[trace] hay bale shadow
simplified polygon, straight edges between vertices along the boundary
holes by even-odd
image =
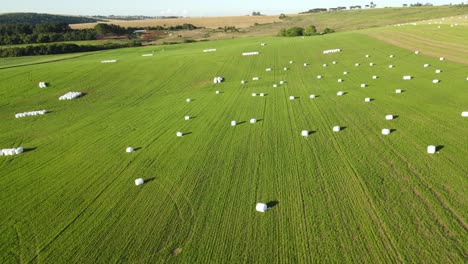
[[[268,209],[271,209],[275,207],[279,204],[279,201],[275,200],[273,201],[271,201],[266,204]]]

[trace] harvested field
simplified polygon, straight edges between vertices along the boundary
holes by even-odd
[[[253,26],[257,23],[262,24],[282,21],[276,16],[231,16],[229,17],[206,17],[186,18],[164,19],[154,19],[130,21],[115,20],[111,20],[107,23],[110,23],[126,27],[140,27],[163,26],[173,26],[185,24],[192,24],[199,27],[214,28],[229,26],[234,26],[238,28],[245,28]],[[94,27],[97,23],[88,23],[84,24],[75,24],[71,25],[72,28],[77,29],[90,28]]]

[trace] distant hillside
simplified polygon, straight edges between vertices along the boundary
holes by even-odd
[[[93,18],[84,17],[78,16],[73,16],[53,15],[49,14],[27,13],[7,13],[5,14],[0,14],[0,24],[17,24],[21,23],[26,24],[30,24],[53,23],[65,23],[69,24],[88,23],[93,23],[101,21],[101,20]]]

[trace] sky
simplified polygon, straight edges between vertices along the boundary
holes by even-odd
[[[135,15],[158,16],[188,16],[192,17],[203,16],[213,16],[246,15],[252,13],[252,11],[257,11],[267,15],[274,15],[282,13],[290,14],[305,11],[314,8],[327,8],[341,6],[359,5],[363,6],[371,2],[354,0],[349,1],[327,0],[320,0],[316,1],[306,0],[290,0],[286,1],[274,0],[233,0],[229,1],[211,0],[95,0],[74,0],[70,1],[62,0],[0,0],[0,13],[15,12],[27,12],[80,15]],[[461,3],[463,0],[411,0],[407,1],[397,0],[374,0],[378,7],[396,6],[401,7],[403,3],[429,2],[435,5],[440,5],[454,3]]]

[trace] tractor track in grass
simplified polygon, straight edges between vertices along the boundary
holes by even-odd
[[[448,214],[452,216],[465,231],[468,231],[467,226],[462,217],[457,214],[455,210],[448,205],[434,188],[424,180],[422,176],[413,168],[412,169],[411,163],[398,152],[393,145],[389,144],[380,138],[380,141],[384,143],[400,161],[407,165],[406,167],[410,173],[419,184],[421,186],[437,200],[439,204]],[[407,174],[402,173],[398,173],[405,181],[410,187],[411,185],[411,190],[413,193],[425,207],[427,212],[432,216],[435,222],[440,229],[441,233],[453,242],[463,248],[463,245],[460,245],[458,241],[454,238],[454,231],[445,224],[434,210],[431,204],[412,183],[411,179],[409,178]],[[462,252],[457,246],[457,250],[461,256],[467,257],[466,252]],[[417,148],[417,144],[413,144],[414,147]]]
[[[433,196],[448,213],[454,218],[465,231],[468,231],[468,227],[464,220],[458,214],[450,205],[448,205],[438,192],[426,181],[423,178],[417,170],[411,166],[411,163],[400,154],[398,152],[394,147],[389,144],[387,144],[389,148],[391,148],[393,152],[400,160],[406,164],[408,169],[414,177],[424,188],[426,190],[432,194]],[[413,144],[414,147],[417,147],[417,144]]]
[[[190,227],[187,232],[186,237],[179,247],[176,248],[182,249],[188,245],[193,238],[194,234],[195,226],[194,227],[196,217],[195,216],[194,208],[190,200],[173,182],[168,179],[163,179],[168,181],[172,189],[170,189],[161,183],[163,182],[154,181],[154,184],[157,184],[162,190],[171,200],[177,212],[179,218],[182,224],[187,225],[187,223]],[[158,255],[164,255],[169,256],[164,251],[170,251],[169,245],[163,247],[155,253],[142,259],[135,261],[135,263],[148,263],[148,260],[153,258]],[[182,212],[182,206],[176,200],[175,196],[179,196],[184,200],[184,204],[188,205],[190,214],[187,222],[187,217]],[[175,191],[171,190],[174,189]]]
[[[3,67],[0,66],[0,71],[6,69],[16,68],[23,67],[31,66],[36,65],[46,64],[58,62],[66,61],[84,57],[89,56],[95,55],[107,51],[105,50],[103,51],[97,51],[89,53],[81,54],[78,55],[65,58],[52,60],[40,62],[37,62],[25,64],[16,65]]]
[[[52,245],[56,241],[79,219],[83,216],[88,209],[103,195],[105,191],[109,189],[110,186],[114,183],[115,183],[118,178],[119,177],[114,177],[88,204],[70,221],[48,242],[43,246],[42,247],[37,249],[34,256],[31,260],[27,261],[29,263],[37,262],[39,257],[41,253],[49,249]],[[129,162],[126,167],[127,168],[130,164],[132,162]],[[123,168],[122,173],[126,170],[124,169]]]
[[[369,190],[356,170],[349,159],[344,153],[343,150],[336,141],[335,137],[331,137],[334,147],[341,159],[346,165],[348,171],[352,174],[359,184],[360,189],[365,196],[368,205],[371,210],[372,214],[371,220],[374,222],[376,230],[381,238],[384,246],[386,249],[389,245],[392,254],[388,256],[394,257],[399,263],[403,263],[403,258],[400,253],[397,247],[394,243],[394,239],[391,235],[386,224],[383,219],[378,212],[374,201],[371,195],[368,194]],[[327,119],[319,107],[317,111],[325,122],[325,123],[329,123]]]

